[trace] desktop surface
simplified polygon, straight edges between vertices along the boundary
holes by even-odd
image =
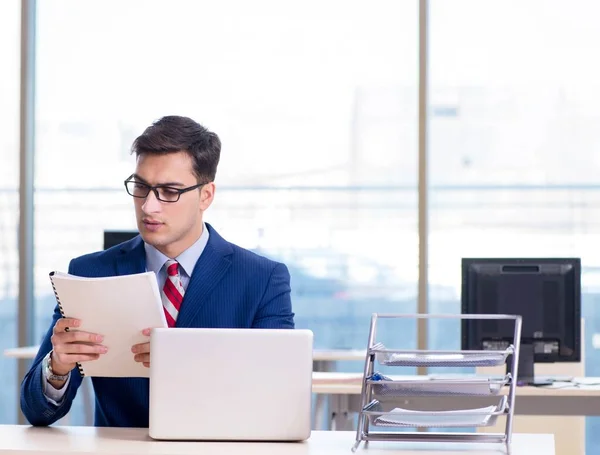
[[[347,455],[352,453],[351,448],[355,441],[355,431],[313,431],[309,439],[303,442],[179,442],[155,441],[148,437],[148,429],[136,428],[108,428],[56,426],[50,427],[37,427],[10,425],[0,425],[0,455],[17,454],[40,455],[89,455],[93,454],[114,455],[146,455],[150,454],[171,455],[202,455],[206,454],[237,455]],[[355,454],[381,455],[397,453],[404,455],[495,455],[507,453],[503,446],[495,444],[444,444],[389,442],[372,442],[367,445],[361,444]],[[555,455],[554,437],[549,434],[521,434],[517,433],[513,435],[511,455]]]

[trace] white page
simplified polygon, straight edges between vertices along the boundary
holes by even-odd
[[[462,360],[466,357],[461,354],[431,354],[399,353],[394,353],[390,355],[390,361],[416,360],[429,361],[440,361],[438,360],[447,361]]]
[[[439,411],[429,412],[418,411],[399,408],[395,408],[390,412],[399,414],[395,414],[388,413],[381,416],[376,419],[376,424],[400,425],[405,426],[442,427],[446,426],[463,427],[486,425],[492,413],[497,411],[497,406],[488,406],[488,407],[466,410]]]
[[[386,395],[399,395],[409,393],[415,393],[452,395],[461,394],[480,395],[485,396],[499,393],[502,387],[502,382],[492,382],[486,379],[465,379],[465,383],[458,380],[436,381],[430,378],[426,378],[420,381],[414,380],[399,380],[378,384],[376,380],[372,383],[377,394]]]
[[[381,364],[394,365],[399,365],[403,364],[410,365],[429,365],[434,364],[439,365],[446,363],[456,365],[463,364],[470,367],[474,363],[494,365],[502,363],[506,355],[504,352],[497,352],[491,351],[488,353],[476,353],[466,355],[453,353],[441,354],[409,353],[377,352],[377,359]]]
[[[101,355],[98,360],[82,362],[81,366],[86,376],[107,377],[149,377],[149,369],[139,362],[135,362],[131,347],[135,344],[151,341],[149,337],[143,335],[142,330],[146,328],[167,327],[156,276],[153,272],[100,278],[83,278],[55,271],[50,277],[65,316],[80,319],[81,324],[78,330],[104,335],[103,345],[108,346],[108,352]]]

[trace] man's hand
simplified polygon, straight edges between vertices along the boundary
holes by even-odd
[[[142,362],[145,367],[150,367],[150,342],[145,342],[132,346],[131,350],[135,354],[134,359],[137,362]],[[143,335],[150,336],[151,331],[150,327],[142,331]]]
[[[75,329],[80,326],[80,321],[72,318],[61,318],[56,323],[53,329],[53,334],[51,338],[53,349],[51,356],[51,361],[52,371],[58,375],[66,375],[75,367],[77,362],[83,362],[95,360],[101,355],[107,352],[107,347],[100,344],[103,339],[102,335],[81,331],[73,330],[67,331],[67,329]]]

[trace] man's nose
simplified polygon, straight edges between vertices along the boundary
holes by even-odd
[[[160,210],[161,202],[157,198],[155,192],[151,190],[148,194],[142,206],[142,210],[147,213],[154,213]]]

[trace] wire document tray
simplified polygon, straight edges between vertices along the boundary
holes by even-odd
[[[486,442],[503,444],[510,450],[514,412],[517,374],[522,318],[516,315],[382,314],[372,314],[361,394],[361,407],[353,452],[357,450],[362,441],[401,441],[470,442],[479,443]],[[392,348],[375,341],[379,319],[399,319],[403,318],[499,319],[514,321],[514,344],[501,351],[473,350],[407,350]],[[466,367],[495,366],[505,364],[510,357],[511,373],[501,377],[490,377],[475,375],[468,375],[452,377],[426,376],[391,378],[376,371],[376,365],[390,367]],[[414,407],[418,400],[410,400],[412,407],[406,397],[449,396],[479,397],[491,403],[483,407],[460,409],[421,409]],[[463,433],[426,431],[406,432],[405,428],[426,429],[478,428],[495,425],[499,418],[507,419],[504,433]],[[501,394],[504,387],[508,387],[508,394]],[[397,432],[389,431],[398,428]]]

